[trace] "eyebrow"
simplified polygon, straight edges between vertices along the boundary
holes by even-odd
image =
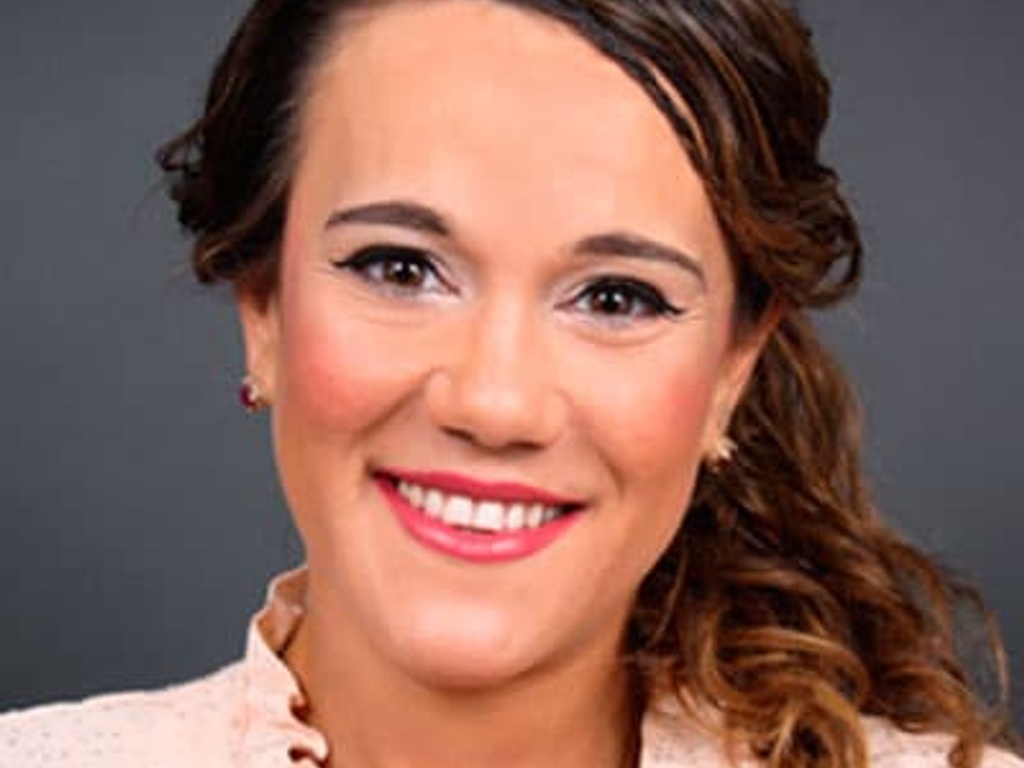
[[[449,237],[450,229],[441,215],[430,208],[420,204],[404,201],[394,200],[371,203],[333,212],[328,218],[324,229],[330,229],[342,224],[353,223],[387,225],[411,229],[442,237]]]
[[[600,255],[661,262],[674,265],[690,273],[698,279],[702,286],[706,287],[706,276],[698,259],[675,248],[634,233],[624,232],[613,232],[588,237],[579,242],[573,250],[578,254]]]
[[[429,207],[418,203],[400,200],[390,200],[364,204],[330,213],[324,229],[330,229],[340,225],[353,223],[401,227],[441,237],[450,237],[451,229],[441,214]],[[677,266],[696,277],[702,286],[706,286],[706,277],[700,262],[692,256],[672,247],[635,233],[620,231],[615,231],[586,237],[578,242],[572,251],[579,255],[607,256],[661,262]]]

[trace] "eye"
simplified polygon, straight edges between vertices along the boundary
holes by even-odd
[[[596,317],[602,321],[620,322],[664,316],[676,317],[683,314],[683,310],[670,303],[659,289],[645,282],[630,278],[610,277],[600,279],[586,286],[571,302],[574,309]]]
[[[351,271],[368,284],[402,294],[428,293],[443,290],[445,286],[432,257],[429,253],[413,247],[393,245],[372,245],[359,250],[347,258],[333,263],[337,268]]]

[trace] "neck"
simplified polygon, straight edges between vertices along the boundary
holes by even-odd
[[[411,766],[430,768],[455,765],[485,765],[491,768],[520,768],[542,765],[619,768],[636,765],[638,740],[637,699],[629,671],[618,659],[618,642],[565,663],[552,665],[494,685],[465,689],[438,687],[413,678],[383,663],[375,653],[317,612],[311,600],[310,610],[286,652],[286,662],[298,677],[308,699],[307,721],[323,734],[331,748],[329,767],[392,768]]]

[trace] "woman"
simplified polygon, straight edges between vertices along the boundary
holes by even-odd
[[[805,312],[848,296],[860,275],[857,227],[817,153],[829,95],[802,23],[777,0],[660,1],[448,0],[409,2],[258,0],[214,72],[204,116],[160,155],[183,223],[196,237],[193,265],[200,280],[234,285],[245,339],[244,406],[269,412],[281,483],[305,547],[308,565],[275,581],[267,607],[253,621],[246,659],[198,682],[161,692],[125,694],[7,716],[0,724],[0,765],[94,765],[567,766],[832,766],[897,765],[1020,766],[1022,761],[986,744],[1004,738],[1002,712],[978,702],[955,653],[951,619],[964,594],[882,525],[867,500],[858,463],[854,409],[843,379],[818,344]]]

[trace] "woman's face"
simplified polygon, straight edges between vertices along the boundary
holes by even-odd
[[[732,344],[733,287],[724,242],[701,184],[667,122],[634,82],[573,32],[542,16],[479,0],[443,0],[429,3],[398,3],[348,21],[329,57],[314,72],[302,116],[297,163],[284,236],[279,287],[268,307],[242,299],[249,369],[271,402],[274,442],[283,487],[306,547],[310,569],[310,614],[346,646],[407,674],[445,684],[488,684],[569,661],[617,653],[636,588],[673,537],[685,514],[699,464],[720,435],[754,358]]]

